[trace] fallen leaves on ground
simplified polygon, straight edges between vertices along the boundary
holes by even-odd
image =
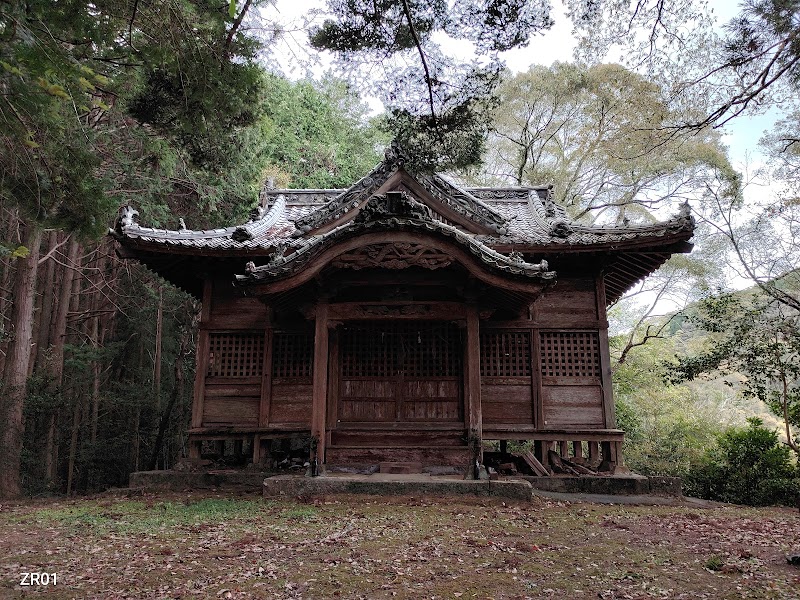
[[[14,598],[34,593],[53,598],[431,598],[471,598],[714,599],[734,598],[795,599],[800,597],[800,568],[786,564],[785,555],[800,547],[800,513],[784,508],[753,509],[728,506],[708,508],[612,506],[539,500],[517,504],[486,499],[374,497],[344,496],[278,501],[221,494],[184,493],[130,499],[115,496],[5,504],[0,511],[0,596]],[[57,585],[20,587],[22,572],[57,573]]]

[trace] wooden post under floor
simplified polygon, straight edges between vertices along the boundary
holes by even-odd
[[[316,448],[311,457],[312,469],[316,458],[317,474],[324,468],[326,440],[326,415],[328,380],[328,359],[329,349],[328,338],[329,334],[328,325],[328,304],[323,302],[316,306],[314,358],[311,427],[312,438],[316,444]]]

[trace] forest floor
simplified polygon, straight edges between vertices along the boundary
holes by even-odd
[[[606,505],[538,499],[531,503],[474,498],[414,498],[342,496],[273,501],[252,495],[186,493],[131,497],[108,495],[87,498],[33,501],[0,505],[0,597],[99,598],[538,598],[649,599],[800,598],[800,567],[787,564],[785,554],[800,551],[800,513],[795,509],[718,506],[711,508]],[[23,574],[49,574],[50,585],[41,585],[46,577]],[[22,579],[40,584],[21,587]]]

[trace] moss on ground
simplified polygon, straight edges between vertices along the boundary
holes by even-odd
[[[787,565],[784,555],[800,546],[800,520],[795,510],[721,507],[700,510],[677,507],[611,506],[561,502],[510,503],[492,499],[453,499],[342,497],[276,501],[209,494],[173,494],[132,499],[108,497],[4,505],[0,511],[0,597],[22,597],[33,590],[53,598],[206,597],[235,598],[699,598],[796,598],[800,585],[800,569]],[[58,573],[57,586],[26,588],[18,586],[22,571]]]

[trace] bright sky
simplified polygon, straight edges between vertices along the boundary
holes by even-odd
[[[555,2],[552,15],[556,24],[544,34],[535,36],[527,47],[513,50],[502,54],[507,66],[514,72],[526,71],[532,64],[550,64],[556,61],[570,61],[576,44],[571,32],[572,26],[561,3]],[[746,160],[750,161],[751,168],[758,165],[761,157],[756,146],[763,132],[771,127],[775,120],[774,113],[750,117],[739,117],[726,125],[724,141],[728,145],[731,158],[737,168],[743,168]],[[277,0],[273,10],[277,11],[279,21],[298,24],[310,11],[324,9],[324,0]],[[738,3],[730,0],[710,0],[709,4],[720,26],[739,13]],[[288,76],[300,78],[309,75],[298,66],[299,62],[290,52],[285,51],[279,61]],[[304,46],[308,35],[304,30],[289,30],[286,34],[287,40],[295,49]],[[330,57],[323,57],[322,62],[311,72],[315,76],[321,75],[330,64]],[[383,107],[376,98],[366,99],[376,112]],[[453,52],[454,46],[448,43],[448,49]],[[321,22],[323,17],[317,17],[316,21]]]
[[[532,64],[550,65],[555,61],[571,61],[576,42],[572,34],[572,24],[564,13],[564,9],[560,2],[554,2],[552,16],[556,24],[544,34],[535,36],[527,47],[506,52],[503,57],[508,67],[514,72],[525,72]],[[751,172],[762,165],[763,158],[758,150],[758,142],[764,132],[772,126],[776,118],[774,113],[756,116],[739,116],[724,127],[724,141],[729,148],[729,155],[736,169],[744,172],[746,165]],[[275,9],[278,13],[277,21],[299,24],[311,10],[324,8],[324,0],[276,0]],[[289,52],[283,52],[284,56],[280,61],[284,72],[291,77],[320,76],[331,64],[330,57],[324,58],[309,74],[299,67],[299,61]],[[719,28],[739,13],[739,3],[729,0],[708,0]],[[290,29],[286,34],[288,41],[296,48],[306,46],[307,32],[300,29],[294,31]],[[746,196],[756,195],[765,196],[769,191],[761,187],[745,189]],[[736,288],[746,287],[750,284],[749,280],[739,280],[732,274],[733,281],[728,283]],[[458,43],[447,41],[443,43],[451,54],[459,53]],[[376,98],[366,98],[371,107],[377,112],[383,108]],[[268,18],[276,18],[270,9]],[[321,23],[323,17],[317,16],[316,22]],[[467,46],[463,52],[470,52]],[[665,310],[673,310],[670,305]]]

